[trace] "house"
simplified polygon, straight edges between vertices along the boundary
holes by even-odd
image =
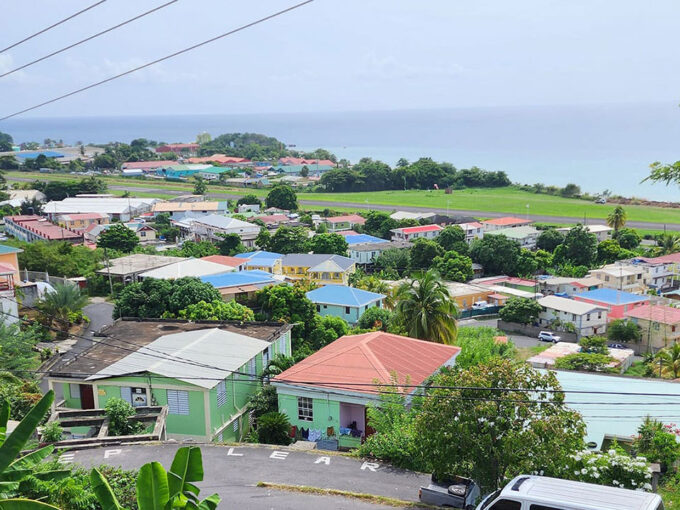
[[[372,307],[382,308],[385,295],[343,285],[326,285],[326,286],[315,289],[306,293],[306,297],[316,305],[317,311],[321,316],[331,316],[340,317],[350,324],[353,325],[357,323],[365,311]]]
[[[644,304],[646,305],[636,307],[626,312],[624,316],[640,326],[642,333],[641,345],[646,346],[647,350],[657,350],[675,344],[680,338],[680,309],[660,304]]]
[[[229,156],[222,154],[213,154],[213,155],[202,157],[196,157],[188,158],[187,162],[191,164],[212,163],[216,163],[222,166],[247,166],[252,163],[249,159],[245,158]]]
[[[258,219],[264,223],[268,228],[272,227],[277,227],[281,225],[290,223],[291,221],[287,215],[283,214],[273,214],[271,215],[256,216],[256,217],[252,219]]]
[[[606,288],[625,291],[640,294],[645,293],[647,288],[644,277],[646,272],[645,269],[639,266],[622,262],[606,265],[601,268],[590,270],[589,275],[599,279]]]
[[[276,253],[264,251],[254,251],[235,255],[235,257],[245,259],[245,267],[250,270],[258,270],[274,274],[282,274],[282,270],[281,266],[283,255]]]
[[[446,282],[445,285],[451,297],[455,302],[458,310],[463,311],[470,310],[473,304],[478,302],[485,301],[490,304],[497,305],[503,305],[507,300],[507,296],[495,293],[494,290],[481,285],[472,285],[464,283],[454,282]]]
[[[82,234],[54,224],[44,217],[36,215],[19,215],[15,216],[5,216],[4,219],[6,233],[16,238],[27,242],[42,241],[63,241],[75,244],[83,243],[83,236]]]
[[[263,271],[255,270],[248,270],[244,271],[238,271],[221,273],[200,277],[204,283],[209,283],[218,289],[224,301],[228,301],[234,299],[239,302],[253,301],[256,292],[265,287],[282,283],[282,278]]]
[[[198,143],[175,143],[171,144],[166,144],[158,146],[154,149],[156,153],[165,153],[172,152],[178,154],[194,154],[199,150],[200,146]]]
[[[95,213],[107,214],[112,220],[115,219],[119,221],[126,222],[151,210],[153,206],[160,199],[152,198],[121,198],[104,195],[80,195],[75,197],[67,197],[65,200],[48,202],[43,208],[44,213],[52,220],[57,221],[59,217],[64,214]]]
[[[374,263],[377,258],[385,251],[392,249],[409,249],[413,246],[407,241],[390,241],[382,240],[379,242],[369,242],[354,244],[350,244],[348,251],[349,257],[357,263],[365,265]],[[345,236],[349,238],[354,236]]]
[[[121,168],[123,170],[140,170],[144,173],[150,173],[158,169],[178,164],[176,160],[157,160],[155,161],[148,161],[128,162],[122,163]]]
[[[272,168],[272,170],[276,172],[294,176],[300,176],[304,168],[306,168],[309,175],[313,175],[317,176],[325,172],[332,170],[337,167],[335,165],[317,164],[301,164],[299,165],[280,165]]]
[[[581,352],[581,348],[579,344],[572,342],[560,342],[526,360],[530,364],[535,368],[554,369],[556,361],[563,357]],[[635,352],[631,349],[622,348],[609,348],[609,356],[614,359],[605,366],[609,369],[617,371],[619,374],[624,372],[633,364]]]
[[[611,238],[611,234],[613,230],[613,228],[606,225],[584,225],[585,229],[590,233],[595,235],[597,239],[598,243],[606,240]],[[557,231],[565,235],[571,230],[571,227],[565,227],[561,228],[558,228]]]
[[[366,234],[348,234],[343,236],[350,247],[356,244],[360,244],[373,243],[371,244],[379,243],[383,243],[388,242],[387,240],[374,236]]]
[[[575,332],[578,338],[597,335],[602,335],[605,333],[607,320],[607,308],[589,303],[576,301],[571,299],[555,296],[548,296],[537,299],[543,310],[539,314],[539,325],[548,328],[553,328],[557,319],[561,325],[572,324]]]
[[[647,286],[658,291],[664,291],[675,287],[675,279],[678,274],[677,269],[677,261],[680,260],[680,254],[676,253],[674,254],[652,258],[640,257],[634,258],[629,262],[633,265],[643,269],[645,273],[643,277]]]
[[[109,223],[109,215],[102,213],[83,213],[79,214],[65,214],[57,217],[57,224],[65,228],[76,231],[84,230],[91,225],[103,225]]]
[[[1,202],[0,205],[9,205],[13,207],[20,207],[22,203],[36,200],[42,202],[46,201],[46,195],[40,191],[36,190],[17,190],[11,189],[6,191],[9,195],[9,199]]]
[[[222,174],[232,171],[231,168],[211,166],[210,167],[198,171],[197,175],[202,178],[206,180],[218,180]]]
[[[367,422],[366,410],[369,405],[375,402],[380,390],[378,384],[407,383],[414,386],[420,385],[444,366],[453,366],[460,348],[377,331],[365,334],[341,337],[277,376],[271,381],[277,390],[279,412],[286,414],[291,424],[297,430],[305,429],[308,440],[336,439],[340,448],[358,447],[363,439],[372,432]],[[405,387],[406,396],[410,398],[415,392]]]
[[[315,282],[322,285],[331,284],[336,284],[347,285],[349,282],[349,276],[356,271],[356,263],[350,258],[338,255],[324,254],[289,254],[284,256],[281,262],[282,273],[288,280],[297,280],[304,279]]]
[[[538,281],[530,279],[500,275],[502,276],[497,276],[478,278],[467,283],[474,284],[479,284],[487,286],[498,286],[510,288],[532,293],[536,293],[538,289]]]
[[[241,239],[242,243],[247,247],[253,247],[255,244],[255,240],[260,231],[260,226],[234,218],[214,214],[193,218],[192,231],[197,240],[219,240],[221,235],[237,234]]]
[[[392,241],[414,241],[421,238],[428,239],[433,239],[437,237],[443,229],[440,225],[421,225],[423,226],[405,227],[390,230],[392,233]]]
[[[175,163],[175,164],[157,169],[156,171],[156,175],[167,178],[175,179],[190,178],[199,175],[199,173],[208,169],[215,168],[211,165],[205,164],[179,164]]]
[[[616,290],[608,288],[598,288],[600,289],[573,294],[572,298],[577,301],[596,305],[608,309],[608,321],[624,318],[626,313],[636,307],[643,306],[649,302],[649,296],[645,295],[633,294],[628,292]]]
[[[159,202],[154,205],[152,210],[155,217],[160,214],[169,214],[173,220],[181,220],[186,217],[193,218],[215,214],[222,215],[229,212],[227,202],[217,201],[206,201],[176,202],[168,201],[166,202]]]
[[[241,204],[236,207],[236,212],[239,213],[244,213],[248,212],[259,213],[261,208],[261,204]]]
[[[206,260],[190,258],[159,267],[139,274],[137,278],[142,279],[151,278],[156,279],[171,280],[186,277],[195,277],[200,278],[209,275],[227,272],[226,267],[222,264],[217,263]]]
[[[396,211],[389,216],[396,221],[407,220],[414,220],[419,221],[425,219],[429,219],[434,217],[436,213],[422,212]]]
[[[15,287],[21,283],[18,259],[18,254],[24,251],[22,249],[0,244],[0,321],[9,324],[17,323],[20,319],[16,294]]]
[[[356,214],[351,214],[340,216],[323,218],[320,223],[327,227],[328,232],[335,232],[352,229],[357,225],[363,226],[366,222],[365,218]]]
[[[148,320],[122,319],[98,332],[98,340],[79,356],[61,360],[49,371],[48,386],[63,397],[62,407],[73,409],[104,408],[111,398],[122,398],[134,406],[145,406],[151,403],[168,407],[166,430],[170,438],[181,440],[208,441],[240,440],[247,431],[248,425],[247,403],[260,387],[259,377],[271,358],[279,353],[290,355],[290,325],[282,323],[255,323],[239,324],[231,322],[203,321],[199,323],[177,320]]]
[[[109,266],[97,271],[97,273],[127,283],[136,282],[140,274],[151,270],[169,265],[180,261],[189,260],[186,258],[156,255],[137,254],[130,255],[110,260]]]
[[[530,226],[516,226],[518,227],[513,227],[495,230],[487,232],[488,235],[502,235],[519,243],[522,248],[532,250],[536,248],[537,241],[540,231]]]
[[[336,163],[331,160],[325,159],[311,159],[303,158],[287,157],[279,158],[278,163],[280,166],[311,165],[323,165],[327,166],[336,167]]]
[[[156,230],[147,224],[138,222],[132,222],[128,223],[123,223],[123,225],[134,232],[141,243],[146,243],[156,241]],[[93,223],[83,231],[84,240],[95,245],[102,233],[117,224],[95,224]]]
[[[205,260],[216,263],[221,264],[229,268],[234,271],[241,271],[245,270],[246,265],[246,261],[244,259],[235,257],[219,255],[211,255],[207,256],[201,257],[201,260]]]
[[[531,220],[514,217],[502,217],[500,218],[495,218],[481,221],[483,228],[484,232],[492,232],[498,230],[509,228],[513,228],[530,225],[532,222]]]
[[[469,244],[476,239],[481,239],[484,234],[483,225],[478,222],[473,222],[469,223],[463,223],[456,225],[464,231],[465,235],[465,241]]]
[[[539,280],[539,288],[541,293],[548,295],[557,294],[570,297],[577,293],[594,290],[598,289],[602,287],[602,283],[599,279],[592,277],[579,278],[559,277],[551,277]]]
[[[224,184],[231,186],[247,188],[262,188],[268,186],[270,183],[269,179],[265,177],[239,177],[237,178],[229,178],[224,180]]]

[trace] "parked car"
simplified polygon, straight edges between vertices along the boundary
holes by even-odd
[[[603,197],[599,197],[595,202],[598,204],[605,204],[607,203],[607,199]]]
[[[467,510],[474,510],[476,501],[480,498],[481,494],[479,486],[471,479],[458,476],[451,478],[443,478],[439,479],[433,474],[431,478],[431,483],[426,487],[422,487],[419,491],[419,498],[422,503],[433,505],[457,508],[461,508]]]
[[[472,304],[472,309],[475,310],[481,310],[486,308],[489,307],[487,301],[479,301]]]
[[[547,331],[541,331],[538,335],[538,339],[541,341],[557,343],[559,342],[561,337],[554,334],[554,333]]]
[[[476,510],[509,510],[532,509],[570,510],[665,510],[660,495],[652,493],[592,484],[581,482],[538,476],[520,475],[512,480],[503,488],[496,491],[482,500]]]
[[[611,343],[607,345],[608,348],[619,349],[626,349],[626,348],[623,344],[617,343]]]

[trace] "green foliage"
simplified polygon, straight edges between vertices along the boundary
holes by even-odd
[[[273,187],[266,197],[265,201],[267,208],[273,207],[285,210],[294,211],[298,209],[297,196],[291,187],[284,184],[278,184]]]
[[[445,280],[460,282],[466,282],[473,278],[474,274],[472,266],[472,260],[468,257],[456,251],[448,251],[442,256],[438,256],[432,259],[431,265]]]
[[[639,234],[634,230],[629,228],[622,228],[615,232],[613,237],[618,241],[621,248],[629,250],[633,250],[639,246],[641,242],[641,238]]]
[[[580,352],[567,355],[557,359],[555,362],[555,367],[559,369],[570,370],[593,371],[599,372],[603,371],[607,371],[607,365],[614,360],[609,355],[593,353]]]
[[[539,260],[535,252],[522,248],[518,257],[515,272],[518,276],[528,277],[530,278],[534,276],[538,270]]]
[[[576,197],[581,195],[581,191],[579,186],[572,183],[570,183],[560,190],[560,195],[567,198]]]
[[[490,234],[472,242],[470,253],[472,260],[482,265],[486,274],[502,274],[513,275],[517,274],[517,266],[520,254],[520,247],[519,243],[502,235],[491,235]]]
[[[114,317],[128,317],[159,318],[165,316],[173,317],[191,305],[202,301],[209,303],[220,300],[221,296],[218,290],[208,283],[204,283],[196,278],[181,278],[174,280],[166,280],[148,279],[125,286],[118,295],[115,302]]]
[[[366,221],[363,227],[363,232],[385,239],[389,239],[391,236],[391,230],[398,227],[398,222],[390,217],[388,213],[380,211],[372,210],[366,214]]]
[[[285,150],[285,144],[273,137],[255,133],[227,133],[215,137],[211,140],[201,141],[200,155],[209,156],[218,153],[238,157],[244,157],[253,160],[277,160],[281,157],[289,155],[289,151]]]
[[[622,206],[618,205],[607,217],[607,225],[614,229],[615,233],[624,227],[627,219],[627,215],[625,211]]]
[[[659,462],[662,466],[662,470],[670,469],[677,460],[680,460],[680,443],[677,441],[678,431],[673,425],[665,425],[658,421],[647,416],[638,429],[638,435],[635,439],[633,445],[639,455],[644,456],[649,462]]]
[[[107,417],[109,421],[109,435],[114,436],[121,436],[139,434],[144,430],[144,425],[140,422],[131,420],[136,414],[135,410],[132,405],[123,399],[114,397],[108,400],[105,407]]]
[[[33,349],[36,344],[42,340],[42,333],[38,324],[26,326],[23,330],[16,324],[8,324],[5,320],[0,323],[0,372],[4,371],[17,372],[35,370],[39,364],[36,354]]]
[[[41,440],[44,442],[51,443],[60,441],[63,434],[63,430],[58,421],[53,421],[46,424],[43,428],[41,432]]]
[[[513,359],[516,353],[516,348],[511,342],[503,343],[499,343],[495,341],[494,337],[503,336],[503,333],[493,328],[487,327],[464,327],[459,329],[456,341],[456,346],[460,347],[461,351],[456,358],[456,367],[460,369],[465,369],[485,363],[494,358]]]
[[[52,291],[46,292],[42,298],[36,302],[35,306],[39,312],[41,322],[49,327],[53,324],[59,329],[62,335],[67,335],[69,328],[73,325],[72,319],[78,316],[78,312],[82,312],[83,307],[88,303],[88,296],[81,292],[79,287],[73,284],[55,284]]]
[[[591,233],[581,224],[578,224],[566,234],[564,242],[555,249],[554,256],[554,261],[556,265],[569,264],[576,266],[585,266],[589,267],[593,265],[597,258],[597,239],[595,235]]]
[[[256,420],[263,415],[269,413],[278,411],[278,395],[275,387],[269,384],[264,384],[255,395],[253,395],[247,405],[248,411],[252,413]]]
[[[13,140],[12,136],[8,133],[0,132],[0,152],[8,152],[12,150]]]
[[[207,184],[203,177],[196,175],[194,178],[194,184],[193,195],[205,195],[207,192]]]
[[[680,344],[674,342],[673,344],[658,351],[655,357],[655,363],[661,367],[662,376],[677,379],[680,375]]]
[[[262,374],[263,377],[272,377],[278,375],[294,365],[295,363],[295,359],[282,353],[277,353],[269,362],[265,368]]]
[[[507,301],[504,307],[499,312],[500,319],[507,322],[512,322],[522,324],[530,324],[536,321],[542,309],[541,305],[535,300],[527,298],[515,297],[511,297]]]
[[[246,252],[247,250],[243,244],[239,235],[235,233],[230,234],[221,234],[219,235],[221,239],[217,242],[217,246],[220,255],[233,256],[242,253]]]
[[[305,289],[299,286],[278,285],[264,288],[256,294],[257,304],[262,307],[262,312],[268,320],[279,321],[295,324],[292,331],[293,349],[299,347],[304,340],[308,338],[315,325],[316,310],[314,304],[305,296]]]
[[[192,321],[203,320],[231,320],[244,322],[254,320],[254,314],[251,309],[233,300],[226,302],[222,300],[215,300],[209,303],[204,301],[189,305],[187,308],[178,311],[178,317],[184,319],[188,319]]]
[[[392,313],[388,310],[384,308],[372,307],[364,312],[359,319],[358,324],[358,328],[369,330],[377,329],[378,330],[387,331],[392,320]]]
[[[453,251],[463,255],[467,255],[469,251],[469,247],[465,239],[465,233],[459,225],[452,225],[444,228],[438,235],[435,240],[446,252]]]
[[[439,244],[432,240],[420,238],[411,244],[414,244],[410,251],[410,268],[413,270],[426,270],[432,266],[433,260],[437,257],[442,257],[445,251]]]
[[[410,249],[404,249],[392,248],[382,252],[375,260],[374,263],[375,267],[382,270],[393,271],[398,275],[403,275],[411,265],[410,254]]]
[[[0,371],[0,405],[7,403],[10,407],[10,418],[14,420],[20,420],[24,418],[32,408],[42,397],[41,389],[36,382],[19,378],[9,373],[4,373]]]
[[[651,491],[652,487],[650,483],[652,475],[651,470],[647,462],[639,458],[633,458],[615,449],[611,449],[606,452],[585,450],[574,453],[566,457],[562,466],[555,466],[554,470],[547,470],[544,475],[560,478],[630,489]]]
[[[67,242],[43,241],[28,243],[13,240],[10,244],[23,250],[18,256],[20,268],[30,271],[46,272],[51,275],[71,277],[80,276],[91,276],[100,267],[100,263],[104,258],[102,250],[92,250],[84,246],[77,246]]]
[[[554,228],[550,228],[543,230],[537,239],[537,248],[545,250],[549,252],[553,252],[564,240],[564,235],[560,232]]]
[[[642,334],[640,326],[631,321],[621,319],[617,319],[610,322],[607,326],[607,336],[609,340],[616,342],[622,342],[626,343],[631,342],[638,342],[641,340]]]
[[[557,276],[578,278],[585,277],[589,270],[588,266],[578,265],[573,265],[569,263],[563,263],[558,265],[552,270],[552,274]]]
[[[308,241],[307,250],[317,254],[334,254],[347,256],[348,244],[344,237],[336,233],[323,233],[321,234],[317,234]]]
[[[607,346],[607,338],[599,336],[594,336],[590,337],[584,337],[579,340],[579,344],[581,348],[581,352],[607,355],[609,354],[609,350]]]
[[[253,204],[262,206],[262,202],[256,195],[252,194],[247,194],[241,197],[240,197],[236,203],[237,205],[248,204],[246,205],[251,205]]]
[[[261,250],[270,251],[269,248],[270,242],[272,237],[269,231],[266,227],[262,227],[255,240],[255,243]]]
[[[35,189],[44,193],[47,201],[58,201],[62,200],[68,196],[74,197],[78,194],[98,194],[107,192],[107,185],[103,180],[94,176],[84,178],[79,181],[72,180],[68,181],[58,181],[36,180],[31,185],[31,189]]]
[[[19,213],[22,215],[43,215],[43,203],[39,199],[34,197],[30,200],[25,199],[25,200],[21,202],[20,207]]]
[[[506,480],[518,474],[541,470],[549,471],[564,465],[566,456],[583,447],[585,426],[580,415],[566,406],[559,382],[553,373],[543,374],[526,364],[495,358],[486,363],[457,371],[445,371],[434,378],[433,385],[449,388],[434,388],[427,393],[433,397],[424,399],[423,407],[416,420],[416,432],[424,457],[430,461],[433,472],[439,476],[455,474],[474,478],[485,489],[497,488]],[[504,391],[502,401],[498,401],[498,392],[493,388],[511,388],[518,391]],[[541,400],[551,402],[546,405],[537,404],[526,396],[534,394]],[[466,388],[489,388],[489,390],[467,389],[452,390],[451,387]]]
[[[291,426],[287,416],[278,412],[270,412],[260,416],[257,425],[257,430],[258,442],[266,444],[288,445],[291,441],[290,434]]]
[[[174,256],[192,258],[199,258],[219,254],[219,250],[216,245],[209,241],[201,241],[197,242],[191,241],[185,241],[182,245],[180,249],[173,249],[167,250],[163,253],[168,256]]]
[[[309,333],[304,346],[313,352],[322,348],[334,341],[338,338],[347,334],[349,330],[349,326],[342,318],[333,316],[326,316],[321,318],[317,316],[314,320],[313,327]]]
[[[597,247],[597,259],[598,263],[604,264],[608,264],[612,263],[621,258],[620,254],[622,250],[618,242],[614,239],[609,239],[601,242]]]
[[[100,235],[97,241],[97,247],[101,248],[114,249],[126,253],[132,252],[139,243],[139,240],[135,232],[127,227],[123,224],[114,224],[114,225],[104,230]]]
[[[273,252],[282,254],[299,253],[304,253],[307,246],[307,230],[303,227],[294,227],[280,226],[271,238],[268,243],[267,249]]]

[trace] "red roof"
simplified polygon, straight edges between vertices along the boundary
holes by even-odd
[[[675,324],[680,323],[680,309],[661,305],[654,305],[644,304],[646,305],[639,306],[627,311],[624,315],[628,317],[646,320],[650,320],[653,322],[657,322],[665,324]]]
[[[361,384],[371,385],[376,381],[389,384],[391,380],[391,373],[397,373],[399,383],[404,383],[408,376],[410,384],[419,385],[460,352],[460,348],[406,337],[378,331],[359,335],[341,337],[274,378],[274,381],[323,388],[334,388],[361,393],[378,393],[379,389],[374,386],[361,386]]]
[[[499,226],[503,226],[519,224],[527,224],[532,222],[530,220],[513,217],[504,217],[500,218],[497,218],[483,221],[483,223],[488,224]]]
[[[36,215],[20,215],[16,216],[9,216],[5,217],[5,221],[9,221],[18,225],[44,239],[49,240],[65,240],[82,239],[82,235],[68,229],[61,227],[50,222],[46,218]]]
[[[639,257],[639,259],[649,263],[680,263],[680,253],[674,253],[670,254],[652,258]]]
[[[238,267],[246,263],[245,259],[227,256],[219,255],[213,255],[209,256],[205,256],[200,259],[208,261],[231,267]]]
[[[123,169],[135,169],[150,170],[178,164],[177,161],[169,160],[158,160],[156,161],[151,161],[129,162],[123,163],[122,166]]]
[[[329,160],[309,159],[290,157],[279,158],[279,164],[284,165],[311,165],[315,164],[333,166],[337,165],[333,161]]]
[[[339,216],[325,218],[325,220],[331,223],[348,222],[361,225],[365,224],[366,220],[362,217],[358,215],[354,214]]]
[[[288,215],[280,214],[275,214],[271,215],[258,216],[252,219],[258,219],[265,223],[264,224],[285,222],[289,221]]]
[[[395,230],[399,230],[405,234],[419,233],[422,232],[436,231],[443,230],[442,226],[436,225],[425,225],[421,226],[407,227]]]
[[[221,164],[226,164],[247,163],[251,161],[246,158],[227,156],[223,154],[214,154],[210,156],[189,158],[187,161],[190,163],[200,163],[215,162]]]
[[[358,233],[356,231],[352,230],[345,230],[336,232],[335,233],[343,236],[354,235],[358,235]]]

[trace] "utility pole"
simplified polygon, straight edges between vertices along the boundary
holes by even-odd
[[[111,296],[113,297],[114,291],[113,293],[112,279],[110,271],[110,264],[107,252],[107,248],[105,246],[104,249],[104,253],[107,266],[107,270],[110,289]]]

